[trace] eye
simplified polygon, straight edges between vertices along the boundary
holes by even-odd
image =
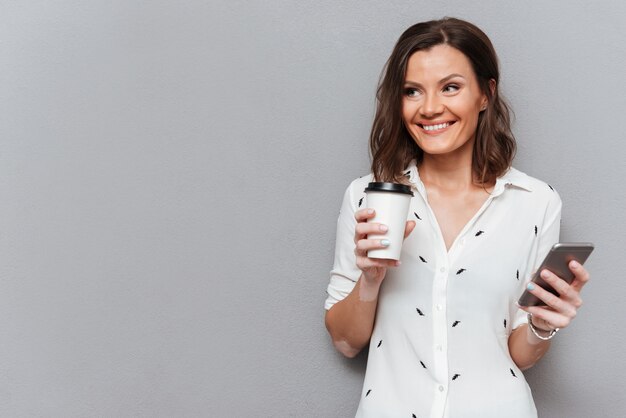
[[[447,84],[443,89],[442,91],[445,93],[452,93],[458,91],[460,88],[461,87],[457,84]]]
[[[420,93],[418,89],[412,87],[408,87],[404,89],[404,94],[406,97],[413,98],[417,97]]]

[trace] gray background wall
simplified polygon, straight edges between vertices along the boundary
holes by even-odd
[[[594,280],[584,291],[585,305],[574,324],[559,335],[547,357],[527,374],[542,417],[626,417],[626,400],[623,396],[625,287],[622,266],[626,220],[624,214],[626,71],[626,6],[623,2],[559,1],[543,2],[310,1],[45,1],[0,1],[0,415],[10,417],[156,416],[161,417],[349,417],[355,413],[364,372],[365,356],[348,361],[333,350],[323,324],[323,304],[333,252],[335,222],[343,191],[351,179],[368,172],[367,138],[374,109],[374,93],[379,73],[399,34],[413,22],[450,15],[474,21],[490,35],[501,57],[504,91],[516,111],[517,167],[556,186],[564,202],[562,238],[595,241],[597,248],[588,265]]]

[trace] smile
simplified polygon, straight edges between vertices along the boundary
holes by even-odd
[[[426,131],[431,132],[441,130],[446,128],[452,125],[455,122],[447,122],[443,123],[431,125],[429,125],[417,124],[420,126]]]

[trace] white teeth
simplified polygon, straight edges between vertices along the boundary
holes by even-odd
[[[423,125],[423,129],[427,131],[432,131],[442,129],[447,127],[451,124],[449,123],[441,123],[443,124],[431,125]]]

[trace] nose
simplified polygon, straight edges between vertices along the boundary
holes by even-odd
[[[435,116],[443,112],[443,104],[438,95],[434,94],[429,94],[424,97],[420,111],[421,115],[427,118]]]

